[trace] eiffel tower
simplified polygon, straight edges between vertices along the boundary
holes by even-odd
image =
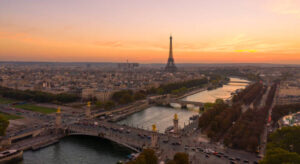
[[[165,68],[165,71],[170,72],[175,72],[177,69],[175,65],[173,56],[172,43],[172,36],[170,36],[170,43],[169,56],[167,64]]]

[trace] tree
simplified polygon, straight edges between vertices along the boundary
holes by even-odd
[[[9,124],[9,121],[4,118],[1,116],[0,117],[0,136],[4,136],[7,128]]]
[[[132,90],[121,90],[123,91],[118,91],[114,93],[113,94],[111,99],[116,102],[120,104],[126,104],[130,103],[134,101],[134,94]]]
[[[181,152],[179,152],[175,154],[173,160],[168,161],[167,164],[189,164],[189,158],[187,153]]]
[[[209,103],[204,103],[204,110],[207,110],[213,108],[214,104],[215,103],[211,103],[207,102]]]
[[[284,127],[276,131],[269,136],[268,141],[267,148],[267,152],[265,158],[260,162],[263,164],[271,164],[292,163],[300,163],[300,154],[299,156],[300,148],[300,127],[296,126],[292,126],[294,127]]]
[[[176,90],[172,90],[171,93],[174,95],[179,95],[180,92],[177,88]]]
[[[224,144],[227,146],[252,152],[256,152],[259,145],[259,139],[264,129],[263,127],[265,126],[266,122],[267,115],[273,101],[277,85],[275,82],[271,87],[271,88],[267,96],[266,103],[265,107],[259,108],[249,109],[244,113],[242,115],[229,130],[226,134],[224,138]]]
[[[290,152],[280,148],[273,148],[275,149],[267,150],[267,152],[266,156],[261,162],[260,160],[260,164],[281,164],[285,163],[296,164],[300,163],[300,155],[294,152]]]
[[[151,149],[144,149],[136,159],[132,161],[126,163],[129,164],[157,164],[158,160],[157,156],[155,155],[155,151]]]
[[[119,99],[118,103],[123,104],[127,104],[133,102],[134,98],[133,100],[133,96],[128,93],[124,93],[126,94],[123,94],[121,98]]]
[[[152,87],[145,92],[148,94],[153,94],[157,93],[157,89],[154,87]]]
[[[133,98],[135,99],[133,100],[138,100],[145,99],[146,96],[145,93],[144,93],[141,91],[135,93]]]
[[[20,100],[32,100],[38,102],[54,102],[67,103],[76,101],[80,99],[80,98],[78,95],[72,94],[67,93],[55,94],[44,92],[39,91],[25,90],[26,91],[14,89],[3,87],[0,86],[0,95],[2,95],[4,97]]]
[[[107,101],[104,105],[104,109],[108,109],[107,110],[114,108],[112,107],[115,107],[115,103],[112,101]]]
[[[263,84],[258,82],[255,83],[250,85],[246,88],[233,97],[233,102],[237,102],[240,101],[246,104],[247,105],[249,105],[255,98],[261,94],[264,94],[260,91],[263,89]]]
[[[163,93],[165,92],[163,88],[158,88],[157,91],[157,93],[161,95],[161,94],[165,94]]]
[[[172,91],[178,90],[180,93],[180,91],[184,91],[188,88],[197,87],[203,87],[203,85],[208,83],[208,79],[206,78],[200,78],[202,79],[187,80],[189,81],[177,82],[173,83],[165,84],[160,85],[157,89],[157,93],[160,94],[167,94],[172,93]]]
[[[175,164],[177,163],[173,160],[169,160],[166,164]]]
[[[157,164],[158,159],[155,154],[155,151],[151,149],[144,149],[142,153],[142,155],[144,155],[147,162],[147,164]]]
[[[103,102],[99,101],[98,101],[95,103],[96,107],[101,108],[103,108],[105,104]]]
[[[300,127],[298,126],[294,126],[290,127],[284,127],[276,131],[269,136],[269,140],[268,147],[270,149],[278,147],[286,150],[295,152],[299,154],[300,154]]]
[[[225,104],[223,99],[216,99],[215,102],[215,104]]]

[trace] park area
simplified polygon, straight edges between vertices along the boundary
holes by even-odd
[[[0,97],[0,104],[10,104],[15,102],[15,100],[10,99],[2,97]]]
[[[39,112],[44,114],[48,114],[56,112],[56,109],[52,108],[45,107],[33,105],[34,104],[21,104],[20,105],[16,105],[13,107],[17,108],[20,108],[26,110],[34,111],[35,112]]]
[[[23,118],[19,116],[6,113],[0,112],[0,117],[1,117],[7,120],[13,120]]]

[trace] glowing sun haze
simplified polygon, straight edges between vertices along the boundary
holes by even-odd
[[[150,63],[157,62],[166,62],[168,56],[169,36],[172,32],[175,62],[206,63],[250,62],[285,63],[300,64],[300,0],[0,0],[0,60],[13,61],[68,61],[119,62],[128,60],[134,62]]]

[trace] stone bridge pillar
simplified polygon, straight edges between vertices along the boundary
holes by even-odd
[[[157,132],[156,125],[154,125],[156,124],[152,125],[152,133],[151,142],[151,146],[152,148],[156,148],[157,146],[158,137]]]
[[[174,128],[174,134],[178,134],[179,130],[179,124],[178,126],[179,121],[178,116],[176,113],[174,116],[173,122],[174,126],[173,124]]]
[[[170,104],[171,98],[170,94],[167,94],[166,97],[166,103],[169,104]]]
[[[86,112],[86,117],[89,118],[91,118],[91,103],[90,100],[87,104],[87,108],[85,114]]]
[[[182,110],[183,109],[187,109],[187,104],[182,102],[181,105]]]
[[[56,117],[56,121],[55,122],[56,128],[60,128],[61,126],[61,111],[60,107],[57,108]]]

